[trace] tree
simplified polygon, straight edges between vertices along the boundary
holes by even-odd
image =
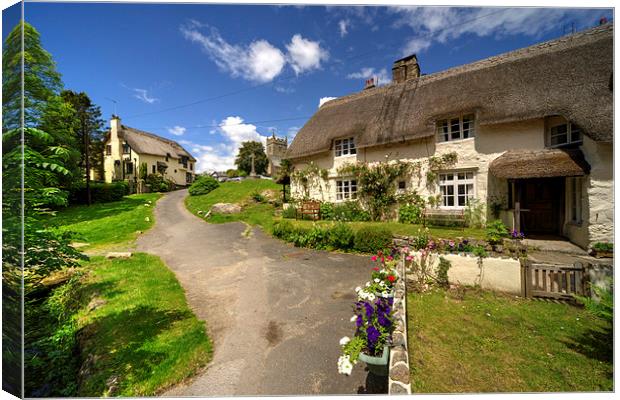
[[[252,167],[252,153],[254,156],[254,165],[256,174],[263,174],[267,171],[268,160],[263,147],[262,143],[255,141],[248,141],[242,143],[235,161],[237,168],[250,175]]]
[[[70,104],[75,111],[76,116],[74,129],[77,135],[77,140],[80,156],[80,166],[86,183],[87,205],[91,205],[90,182],[90,174],[91,168],[95,168],[103,164],[103,155],[96,143],[103,141],[103,129],[104,123],[101,117],[101,113],[100,108],[91,101],[87,94],[83,92],[78,93],[68,90],[61,92],[62,99],[67,103]]]

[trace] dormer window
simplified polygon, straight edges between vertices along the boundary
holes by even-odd
[[[356,150],[354,142],[354,138],[350,137],[352,138],[338,139],[334,141],[335,155],[336,157],[352,155],[356,155]]]
[[[558,147],[575,144],[581,144],[583,140],[579,127],[572,123],[563,122],[565,123],[555,124],[550,126],[548,134],[548,146],[553,148]]]
[[[130,154],[130,152],[131,148],[130,148],[129,144],[125,143],[123,145],[123,154]]]
[[[474,114],[468,114],[457,117],[437,121],[436,125],[437,133],[437,141],[442,142],[465,139],[470,138],[475,136],[474,123]]]

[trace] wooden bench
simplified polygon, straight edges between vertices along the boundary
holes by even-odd
[[[463,209],[453,209],[455,210],[434,208],[432,209],[427,209],[423,210],[422,216],[423,222],[423,226],[427,226],[427,222],[433,221],[433,225],[448,226],[460,226],[464,228],[466,225],[466,221],[465,214]]]
[[[297,210],[297,214],[298,220],[301,215],[301,219],[304,219],[304,216],[308,215],[311,216],[312,220],[316,220],[320,219],[320,202],[312,200],[302,202],[301,206]]]

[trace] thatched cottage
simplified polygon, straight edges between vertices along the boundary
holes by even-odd
[[[194,169],[196,160],[191,154],[175,141],[123,125],[122,125],[118,116],[113,116],[110,122],[110,130],[105,139],[104,156],[104,181],[109,182],[117,180],[124,180],[134,183],[138,181],[140,172],[140,165],[146,165],[146,174],[160,174],[165,178],[171,180],[178,186],[186,186],[193,182],[195,175]]]
[[[501,210],[500,217],[509,226],[518,226],[527,234],[546,234],[562,236],[585,248],[599,241],[612,242],[613,233],[613,24],[606,25],[436,73],[422,75],[415,55],[396,61],[392,69],[393,81],[386,86],[369,88],[325,103],[298,133],[286,153],[296,170],[303,170],[311,162],[328,172],[328,180],[312,191],[311,197],[336,202],[354,199],[357,181],[338,173],[340,165],[352,162],[370,163],[387,160],[427,161],[432,157],[457,152],[456,164],[435,171],[436,181],[427,182],[426,172],[397,183],[400,190],[416,190],[422,196],[438,196],[440,211],[463,210],[471,198]],[[301,196],[301,188],[293,183],[292,193]]]

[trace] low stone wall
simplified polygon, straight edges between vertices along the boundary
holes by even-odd
[[[406,275],[404,262],[402,260],[398,265],[398,271],[400,278],[397,282],[395,287],[394,302],[393,306],[394,310],[395,330],[392,337],[392,346],[389,359],[389,384],[388,392],[390,395],[395,394],[411,394],[410,372],[408,352],[407,335],[406,289]]]
[[[469,285],[478,285],[485,289],[495,290],[519,295],[521,292],[521,268],[519,260],[508,258],[489,257],[481,258],[470,255],[462,254],[440,254],[432,253],[428,257],[427,261],[430,267],[436,271],[441,256],[452,264],[448,272],[448,279],[450,284]],[[419,261],[420,253],[415,253],[414,257]]]

